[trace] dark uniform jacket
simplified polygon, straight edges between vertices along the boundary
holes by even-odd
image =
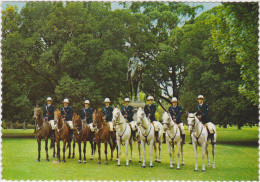
[[[176,122],[177,124],[182,123],[181,119],[182,111],[182,107],[178,105],[175,107],[173,106],[169,107],[168,112],[169,110],[169,112],[172,117],[174,116],[176,117],[172,119],[176,119]]]
[[[65,116],[65,120],[68,121],[72,121],[72,117],[73,113],[72,107],[68,106],[66,107],[62,107],[61,109],[61,113],[63,116],[64,118]]]
[[[106,107],[106,106],[102,108],[102,112],[105,117],[106,122],[112,121],[112,117],[113,109],[111,106]]]
[[[87,108],[85,108],[81,110],[81,114],[80,115],[81,119],[85,120],[86,118],[86,121],[88,124],[93,123],[93,119],[92,118],[93,112],[92,108],[88,107],[90,108],[85,109]]]
[[[144,110],[145,113],[147,118],[149,118],[151,122],[156,121],[155,115],[156,109],[156,105],[152,104],[150,105],[145,105]]]
[[[48,117],[48,121],[53,120],[54,120],[54,113],[55,107],[52,103],[49,107],[47,103],[44,107],[44,109],[43,114],[44,118]]]
[[[203,124],[205,124],[209,122],[210,122],[209,115],[209,108],[208,104],[204,103],[201,105],[199,104],[195,107],[196,111],[196,116],[201,115],[201,120]]]
[[[121,111],[123,115],[127,115],[127,120],[128,122],[132,122],[133,121],[134,109],[132,106],[128,105],[129,106],[124,106],[122,107],[122,111]]]

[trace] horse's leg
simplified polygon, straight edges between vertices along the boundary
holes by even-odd
[[[133,145],[132,140],[129,139],[130,150],[131,150],[130,158],[129,162],[132,162],[132,153]]]
[[[86,149],[87,141],[85,139],[84,144],[83,151],[84,155],[83,164],[87,163],[86,162]]]
[[[93,160],[94,150],[94,148],[93,141],[90,141],[91,147],[91,156],[90,160]]]
[[[118,162],[117,166],[120,166],[120,162],[121,150],[121,146],[120,139],[117,139],[117,143],[118,153],[118,157],[117,158]]]
[[[68,144],[69,150],[68,159],[72,158],[71,157],[71,145],[72,137],[72,133],[70,137],[69,135],[70,138],[68,140]],[[70,132],[72,132],[71,130]]]
[[[128,153],[129,140],[126,140],[125,143],[126,149],[125,147],[126,157],[126,166],[129,166]]]
[[[143,161],[142,168],[145,168],[146,164],[145,163],[145,158],[146,154],[145,147],[145,143],[142,139],[141,142],[141,143],[143,151]]]
[[[179,157],[180,159],[180,147],[181,141],[180,139],[177,143],[177,170],[180,170]]]
[[[56,138],[52,139],[52,143],[54,143],[53,146],[53,158],[55,158],[55,139]]]
[[[182,165],[184,166],[185,165],[184,162],[183,147],[183,143],[181,143],[181,147],[182,159]]]
[[[139,157],[139,163],[141,163],[141,141],[138,141],[138,145]]]
[[[155,162],[158,162],[157,157],[157,148],[156,143],[157,145],[156,140],[153,145],[154,145],[155,157]]]
[[[46,161],[49,161],[48,150],[48,137],[46,137],[45,140],[45,145],[46,157]]]
[[[210,162],[208,152],[208,144],[206,144],[206,152],[208,164],[208,167],[210,167]]]
[[[153,138],[150,142],[150,163],[149,167],[153,167],[153,145],[152,144],[154,143],[154,139]]]
[[[193,171],[198,172],[198,167],[197,160],[198,156],[197,151],[197,143],[196,145],[194,141],[193,144],[193,145],[195,156],[195,170]]]
[[[160,140],[159,143],[159,158],[158,163],[161,163],[161,144],[162,140]]]
[[[172,156],[171,145],[169,141],[166,141],[167,146],[169,154],[170,160],[170,169],[174,169],[173,168]]]
[[[80,138],[77,143],[78,143],[79,153],[79,159],[78,163],[81,163],[81,143]]]
[[[212,168],[215,168],[215,158],[214,160],[215,154],[215,149],[216,145],[214,143],[212,146],[212,151],[213,159],[212,164]]]
[[[206,143],[205,141],[202,145],[202,172],[205,172],[205,153],[206,147]]]
[[[108,163],[107,152],[107,143],[109,142],[105,141],[104,140],[105,150],[105,165],[109,164]],[[113,152],[112,149],[111,152]]]
[[[72,159],[76,158],[75,157],[75,147],[76,141],[77,140],[73,139],[73,150]]]
[[[59,139],[56,139],[57,147],[57,154],[58,162],[60,162],[60,143]]]
[[[100,153],[101,146],[101,142],[99,142],[97,143],[98,149],[98,156],[99,154],[98,160],[98,164],[101,164],[101,151]]]
[[[172,157],[173,165],[175,165],[175,153],[174,142],[172,142],[172,149],[171,147],[172,151]]]
[[[63,142],[63,161],[61,162],[65,162],[65,155],[66,143],[66,139],[64,139]]]
[[[39,138],[41,137],[37,138],[38,148],[38,157],[37,161],[40,162],[40,158],[41,148],[41,138]]]

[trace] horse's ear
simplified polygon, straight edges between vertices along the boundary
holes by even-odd
[[[186,111],[186,114],[189,115],[189,113],[190,112]]]
[[[194,114],[196,117],[197,112],[195,112]]]

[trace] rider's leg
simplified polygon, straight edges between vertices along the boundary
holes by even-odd
[[[184,128],[183,123],[179,123],[178,126],[180,127],[182,140],[183,142],[184,145],[185,143],[185,132]]]

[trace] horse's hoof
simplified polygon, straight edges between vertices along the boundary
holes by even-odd
[[[114,160],[112,159],[111,157],[110,161]]]
[[[81,162],[79,159],[78,163],[80,164]]]
[[[170,167],[170,169],[173,169],[173,167]]]
[[[206,165],[209,167],[210,167],[210,164]]]
[[[142,168],[145,168],[145,166],[142,166]]]
[[[93,160],[93,158],[90,158],[90,160]]]
[[[215,166],[212,166],[213,169],[215,169]]]
[[[139,163],[142,163],[140,160]]]
[[[150,168],[153,168],[153,165],[149,165]]]
[[[75,156],[73,156],[72,159],[75,159]]]
[[[87,162],[84,160],[83,163],[84,164]]]
[[[101,164],[101,162],[98,162],[98,164]]]
[[[182,164],[183,167],[185,164]]]
[[[161,161],[156,161],[159,163],[161,163]]]
[[[46,159],[47,163],[49,160],[50,159]]]
[[[54,158],[55,158],[55,155],[51,156]]]
[[[129,160],[129,162],[132,162],[132,160]]]
[[[67,159],[70,159],[71,157],[69,155]]]
[[[130,165],[125,165],[127,167]]]
[[[155,160],[155,162],[158,162],[158,160]]]
[[[177,168],[177,170],[180,170],[180,168]]]
[[[198,172],[198,170],[194,170],[194,172]]]
[[[117,164],[117,166],[122,166],[119,164]]]
[[[61,160],[57,160],[58,164],[60,161]]]
[[[202,172],[205,172],[205,170],[202,170]]]
[[[35,160],[38,162],[40,162],[40,159]]]
[[[62,160],[62,162],[65,162],[65,160]]]
[[[107,161],[106,163],[103,164],[108,165]]]

